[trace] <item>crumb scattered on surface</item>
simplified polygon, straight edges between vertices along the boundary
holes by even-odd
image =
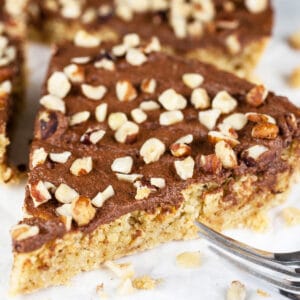
[[[202,261],[201,258],[201,253],[198,251],[194,251],[196,252],[185,252],[181,253],[176,256],[176,262],[178,266],[185,268],[196,268],[200,266]]]
[[[119,264],[112,261],[108,261],[104,263],[104,266],[114,273],[117,277],[122,278],[129,278],[133,277],[135,273],[133,265],[130,263],[125,263]]]
[[[97,285],[96,290],[97,295],[99,296],[101,300],[106,300],[108,299],[108,295],[105,293],[104,289],[104,285],[102,282],[101,284]]]
[[[127,279],[124,279],[121,283],[118,288],[118,294],[121,295],[129,295],[135,292],[137,290],[133,287],[132,282],[130,278],[125,278]]]
[[[143,275],[145,276],[138,277],[133,280],[133,287],[140,290],[152,290],[156,288],[157,284],[158,284],[162,281],[159,279],[154,279],[147,275]]]
[[[286,225],[291,226],[299,225],[300,223],[300,209],[295,207],[287,207],[282,210],[281,215],[286,224]]]
[[[226,299],[229,300],[245,300],[246,298],[246,289],[245,285],[238,281],[232,281],[227,291]]]
[[[296,68],[295,68],[291,74],[289,78],[289,82],[290,86],[296,88],[300,88],[300,66]]]
[[[270,297],[270,294],[263,290],[259,289],[257,289],[257,294],[262,297]]]
[[[299,30],[290,35],[289,39],[289,43],[291,47],[295,49],[300,50],[300,28]]]

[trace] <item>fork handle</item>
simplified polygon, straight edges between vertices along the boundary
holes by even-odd
[[[291,265],[298,264],[300,263],[300,251],[296,251],[298,252],[284,253],[275,253],[274,256],[275,259],[283,264],[287,265]],[[299,273],[300,273],[300,271],[296,272]]]

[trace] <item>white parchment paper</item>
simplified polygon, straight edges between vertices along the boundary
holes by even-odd
[[[153,291],[140,291],[130,296],[123,297],[116,295],[116,288],[120,282],[109,271],[101,270],[81,274],[72,280],[69,286],[57,287],[50,288],[34,294],[15,298],[25,300],[39,300],[43,299],[60,300],[99,299],[95,290],[98,284],[103,283],[110,299],[153,300],[185,299],[194,300],[204,299],[211,300],[225,299],[226,288],[232,280],[239,280],[247,286],[247,300],[262,299],[256,292],[258,288],[268,291],[272,297],[266,299],[283,299],[282,297],[268,289],[267,285],[243,272],[225,260],[210,252],[205,241],[201,240],[182,242],[175,242],[164,245],[152,250],[125,258],[120,261],[133,262],[137,275],[149,275],[155,278],[163,279],[162,283]],[[300,66],[300,53],[291,49],[286,43],[286,39],[289,34],[300,28],[300,0],[278,0],[274,2],[276,9],[276,24],[274,36],[262,61],[258,68],[257,73],[267,86],[279,94],[288,96],[295,104],[300,105],[300,90],[291,90],[286,82],[287,77],[295,66]],[[19,128],[15,135],[16,145],[13,151],[18,163],[24,163],[27,155],[27,144],[32,132],[33,120],[36,110],[41,86],[50,54],[49,48],[36,45],[29,45],[29,89],[26,109],[22,114],[19,121]],[[12,260],[9,229],[21,216],[21,209],[24,196],[24,183],[18,186],[0,186],[0,300],[8,299],[8,283]],[[288,228],[284,225],[280,217],[281,206],[270,212],[271,221],[269,230],[262,234],[255,233],[245,230],[236,230],[228,232],[228,234],[242,241],[262,249],[274,251],[285,251],[300,250],[300,226]],[[176,255],[184,251],[195,251],[200,250],[203,255],[203,263],[200,268],[191,270],[178,268],[175,263]],[[300,185],[296,185],[285,206],[290,205],[300,207]]]

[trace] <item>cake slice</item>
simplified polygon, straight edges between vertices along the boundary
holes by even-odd
[[[196,61],[189,61],[160,52],[161,45],[156,37],[143,43],[137,34],[126,35],[119,44],[102,43],[97,37],[79,31],[74,41],[55,48],[44,87],[44,93],[40,101],[41,107],[37,115],[33,142],[30,157],[30,171],[24,207],[25,217],[12,231],[14,261],[11,279],[12,294],[26,293],[52,285],[64,284],[78,272],[96,269],[104,262],[150,248],[167,241],[195,238],[198,234],[195,221],[199,220],[218,230],[241,226],[261,229],[264,225],[262,217],[266,210],[284,199],[293,179],[299,172],[299,123],[300,111],[284,97],[276,96],[261,85],[256,86],[235,76]]]
[[[9,182],[13,177],[13,172],[12,168],[8,166],[7,157],[7,150],[10,143],[10,135],[8,129],[10,123],[13,110],[19,105],[22,100],[23,94],[23,40],[25,31],[24,24],[21,19],[17,18],[8,11],[7,12],[4,0],[0,0],[0,13],[0,181]]]
[[[214,0],[195,0],[191,1],[183,0],[145,0],[139,1],[117,0],[90,0],[82,1],[72,0],[68,1],[50,0],[31,0],[31,5],[29,10],[31,35],[47,41],[57,41],[67,38],[73,38],[78,29],[84,29],[90,32],[97,32],[102,38],[114,40],[125,34],[135,32],[144,38],[156,36],[160,39],[166,50],[214,64],[220,68],[234,72],[242,76],[249,75],[257,63],[271,34],[273,14],[269,0],[236,0],[232,1]]]

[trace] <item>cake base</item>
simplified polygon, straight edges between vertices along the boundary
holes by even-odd
[[[102,225],[92,232],[87,234],[80,232],[72,232],[67,234],[61,239],[54,240],[37,250],[26,253],[14,253],[14,264],[11,279],[11,295],[27,293],[54,285],[66,284],[72,277],[81,272],[99,268],[104,261],[112,260],[144,250],[152,248],[162,243],[174,240],[182,240],[196,238],[198,230],[195,224],[197,220],[206,224],[218,230],[241,227],[246,227],[261,231],[266,228],[267,222],[265,215],[270,208],[283,202],[286,198],[291,185],[300,173],[298,161],[300,156],[300,145],[297,141],[284,152],[284,158],[289,161],[290,169],[277,175],[276,184],[272,190],[258,188],[257,184],[259,177],[255,175],[248,175],[235,179],[232,189],[235,199],[234,203],[226,202],[224,196],[227,184],[218,187],[215,183],[203,184],[193,184],[183,191],[184,201],[179,208],[169,207],[168,211],[157,208],[155,212],[136,211],[125,215],[109,224]]]

